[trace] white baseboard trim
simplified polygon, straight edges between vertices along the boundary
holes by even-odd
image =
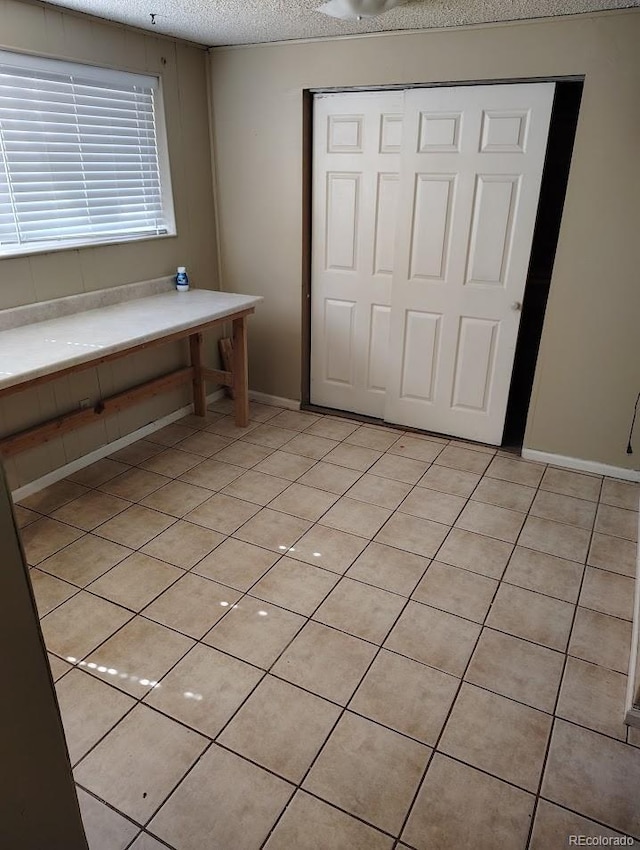
[[[608,465],[603,463],[549,453],[523,447],[521,453],[522,459],[540,462],[575,470],[635,482],[640,482],[640,470],[635,470]]]
[[[640,649],[640,548],[638,549],[636,564],[636,576],[634,598],[632,633],[631,647],[625,709],[625,721],[629,726],[640,727],[640,708],[637,707],[636,698],[637,689],[640,685],[637,662]],[[640,532],[640,514],[639,516],[639,534]]]
[[[286,398],[249,390],[249,396],[250,400],[265,404],[269,404],[291,410],[300,410],[300,402],[296,400]]]
[[[172,423],[193,411],[193,405],[189,404],[174,411],[114,441],[110,442],[87,454],[82,456],[59,468],[13,491],[12,496],[15,503],[82,469]],[[207,396],[207,404],[212,403],[224,397],[224,389],[220,389]]]

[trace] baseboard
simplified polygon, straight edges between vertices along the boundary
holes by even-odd
[[[640,649],[640,548],[637,553],[633,616],[632,637],[625,707],[625,721],[629,726],[640,727],[640,708],[636,707],[636,689],[640,687],[640,677],[638,673],[638,653]],[[639,540],[640,538],[640,514],[639,516]]]
[[[79,458],[23,486],[12,492],[13,501],[17,502],[72,474],[137,441],[172,423],[193,411],[193,405],[189,404],[174,411],[167,415],[144,426]],[[220,389],[207,396],[207,403],[212,403],[224,397],[224,389]]]
[[[631,469],[612,466],[607,464],[540,451],[523,447],[521,453],[522,459],[529,460],[589,473],[635,482],[640,482],[640,471]]]
[[[296,400],[286,398],[249,390],[249,396],[250,400],[262,403],[276,406],[291,410],[300,410],[300,402]]]

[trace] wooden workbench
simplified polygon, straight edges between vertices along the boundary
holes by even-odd
[[[40,384],[158,345],[188,338],[190,349],[190,365],[94,403],[92,407],[72,411],[49,421],[0,439],[0,453],[5,456],[13,455],[124,409],[140,401],[186,383],[192,384],[195,415],[204,416],[206,411],[206,382],[230,386],[234,389],[236,425],[246,426],[248,421],[247,342],[247,318],[263,298],[201,289],[178,294],[175,290],[87,309],[81,307],[95,303],[78,296],[79,311],[49,319],[7,328],[7,320],[0,332],[0,400]],[[233,366],[231,372],[207,368],[203,360],[203,332],[225,321],[231,321],[233,329]],[[30,308],[18,308],[17,314]]]

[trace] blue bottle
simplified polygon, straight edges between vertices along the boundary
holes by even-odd
[[[176,289],[179,291],[189,291],[189,281],[187,273],[185,267],[178,267],[176,277]]]

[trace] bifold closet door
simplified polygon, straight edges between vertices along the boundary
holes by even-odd
[[[384,419],[391,422],[494,444],[501,442],[534,228],[555,85],[546,83],[413,89],[405,92],[398,210]]]
[[[386,386],[392,277],[394,260],[403,102],[403,92],[364,92],[319,95],[314,98],[311,323],[311,401],[315,404],[380,417],[384,415]]]

